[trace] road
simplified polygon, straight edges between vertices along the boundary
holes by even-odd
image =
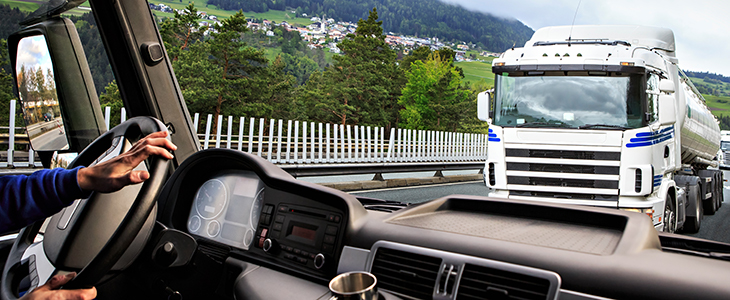
[[[730,243],[730,205],[727,204],[730,203],[730,183],[726,180],[724,187],[724,199],[728,201],[724,201],[722,206],[713,216],[705,215],[701,225],[700,231],[696,234],[691,234],[690,236],[717,241],[728,243]],[[730,172],[726,171],[723,171],[725,179],[730,179]]]
[[[482,181],[477,182],[455,183],[443,185],[415,186],[411,187],[394,188],[368,191],[349,192],[356,195],[388,200],[392,200],[410,203],[418,203],[454,194],[463,194],[484,196],[488,192]],[[715,215],[705,215],[702,223],[700,232],[696,234],[687,234],[690,236],[728,243],[730,243],[730,184],[726,181],[724,191],[724,197],[729,200],[717,211]],[[725,172],[725,178],[730,178],[730,172]]]

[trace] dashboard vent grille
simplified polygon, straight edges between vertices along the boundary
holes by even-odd
[[[198,250],[207,256],[219,263],[223,263],[226,259],[228,257],[229,249],[227,248],[217,246],[203,243],[199,243]]]
[[[546,299],[550,288],[550,281],[546,279],[482,266],[466,264],[464,268],[462,277],[458,288],[457,299],[461,300],[468,299],[530,299],[528,300]]]
[[[405,295],[421,299],[431,298],[436,282],[442,259],[439,258],[402,251],[385,248],[379,248],[374,259],[372,266],[371,271],[378,279],[378,287]]]

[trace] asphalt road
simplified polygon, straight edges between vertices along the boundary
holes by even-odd
[[[409,203],[417,203],[431,200],[454,194],[461,194],[485,196],[488,190],[480,180],[476,182],[455,183],[443,185],[415,186],[411,187],[394,188],[368,191],[349,192],[356,195],[387,200],[392,200]],[[702,223],[700,232],[696,234],[687,234],[690,236],[723,242],[730,243],[730,185],[726,181],[724,191],[724,196],[727,200],[721,208],[717,211],[715,215],[705,215]],[[730,172],[725,172],[725,178],[730,178]]]
[[[728,243],[730,243],[730,184],[726,180],[724,187],[724,198],[725,200],[719,210],[713,215],[705,215],[699,232],[695,234],[687,234],[690,236],[706,239]],[[724,170],[724,178],[730,179],[730,172]]]

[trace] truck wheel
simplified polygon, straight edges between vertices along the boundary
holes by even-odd
[[[664,213],[663,217],[664,225],[663,231],[667,233],[674,233],[676,230],[676,216],[674,208],[674,204],[670,197],[669,199],[665,199],[665,204]]]
[[[700,229],[703,216],[703,207],[702,202],[700,196],[699,186],[698,185],[695,194],[695,217],[687,216],[686,220],[682,229],[683,232],[688,233],[697,233]]]

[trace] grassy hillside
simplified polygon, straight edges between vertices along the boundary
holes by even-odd
[[[37,10],[40,6],[39,1],[27,0],[28,1],[20,0],[0,0],[0,4],[7,4],[12,8],[16,8],[16,7],[22,11],[31,12]],[[90,11],[90,6],[87,1],[80,6],[76,8],[65,13],[64,15],[81,15],[89,11]]]
[[[286,21],[292,24],[299,24],[305,26],[312,23],[309,19],[303,18],[295,18],[290,12],[271,10],[264,13],[244,12],[244,16],[259,19],[265,19],[279,23],[279,22]],[[214,15],[220,18],[228,18],[237,12],[235,11],[218,9],[215,5],[208,5],[206,0],[202,0],[193,2],[199,11],[204,11],[210,15]],[[183,9],[188,5],[189,1],[183,2],[172,0],[151,0],[148,2],[155,4],[164,4],[176,9]],[[164,17],[171,17],[174,15],[170,13],[164,13],[157,11],[153,11],[157,16]]]

